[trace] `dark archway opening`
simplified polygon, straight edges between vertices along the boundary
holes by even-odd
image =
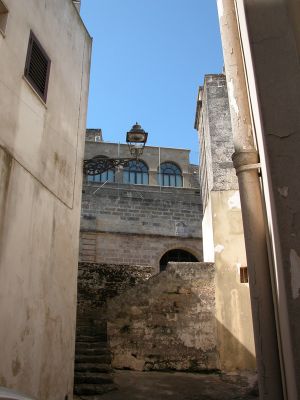
[[[198,262],[198,260],[194,255],[187,251],[179,249],[175,249],[169,251],[164,254],[160,261],[160,271],[164,271],[166,269],[168,262]]]

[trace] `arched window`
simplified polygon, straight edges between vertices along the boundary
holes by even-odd
[[[166,162],[161,164],[159,169],[158,172],[158,184],[161,186],[165,186],[182,187],[183,185],[183,181],[181,171],[178,166],[170,162]]]
[[[137,161],[133,160],[128,163],[128,164],[123,170],[123,183],[128,184],[139,184],[148,185],[149,178],[148,173],[148,168],[144,162],[142,161]]]
[[[198,262],[197,258],[192,254],[187,251],[179,249],[175,249],[169,251],[164,254],[160,261],[160,271],[164,271],[166,269],[168,262]]]
[[[88,182],[95,182],[99,183],[110,182],[115,182],[115,169],[110,169],[100,174],[94,175],[88,175],[87,178]],[[95,158],[99,157],[102,158],[108,158],[105,156],[96,156]]]

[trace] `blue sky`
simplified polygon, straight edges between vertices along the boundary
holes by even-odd
[[[102,128],[105,141],[124,143],[126,133],[137,120],[149,134],[147,144],[155,146],[187,148],[191,150],[191,162],[198,163],[198,151],[197,134],[193,127],[198,86],[202,84],[205,73],[221,73],[223,64],[216,4],[216,0],[82,0],[81,15],[93,39],[93,50],[87,127],[92,128]]]

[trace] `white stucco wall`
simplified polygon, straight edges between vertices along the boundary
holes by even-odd
[[[5,36],[0,34],[0,191],[0,339],[1,344],[0,373],[0,385],[14,388],[40,399],[72,399],[76,303],[76,292],[79,226],[83,152],[90,62],[91,40],[72,1],[68,0],[26,0],[26,6],[18,0],[5,0],[9,13]],[[36,35],[51,60],[51,68],[47,101],[45,105],[23,77],[30,29]]]

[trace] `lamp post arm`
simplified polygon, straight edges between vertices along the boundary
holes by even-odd
[[[84,160],[83,165],[83,170],[86,175],[97,175],[102,174],[102,173],[120,166],[124,166],[123,167],[128,165],[130,161],[135,161],[138,159],[136,158],[112,158],[98,157],[96,156],[95,158],[89,159]]]

